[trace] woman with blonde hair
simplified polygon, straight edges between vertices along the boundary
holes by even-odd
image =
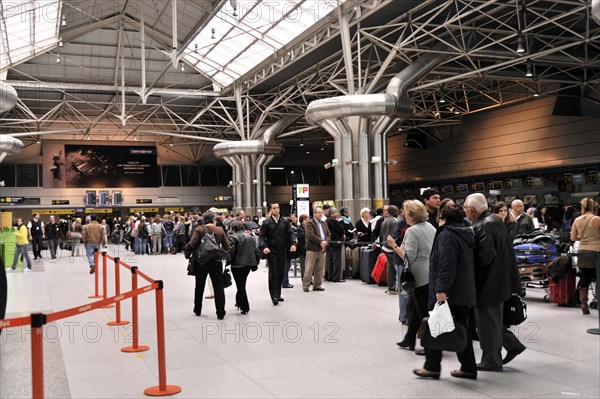
[[[590,314],[588,303],[588,289],[591,280],[597,280],[595,264],[596,257],[600,255],[600,217],[596,215],[597,205],[592,198],[583,198],[581,202],[581,216],[577,217],[573,223],[571,229],[571,241],[580,241],[577,253],[577,266],[580,270],[581,274],[581,278],[579,284],[579,292],[581,303],[581,307],[583,314]]]
[[[71,226],[70,238],[72,242],[71,256],[80,256],[80,251],[81,241],[83,237],[83,227],[81,218],[77,217]]]
[[[387,235],[387,242],[409,267],[415,278],[416,287],[412,295],[413,306],[408,324],[408,329],[402,341],[397,343],[398,346],[405,349],[414,350],[416,342],[416,335],[422,320],[428,313],[429,279],[429,261],[437,228],[427,222],[429,215],[425,206],[420,201],[414,200],[404,201],[405,218],[410,227],[407,230],[401,245],[397,245],[392,235]]]

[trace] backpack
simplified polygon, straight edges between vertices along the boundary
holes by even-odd
[[[559,256],[552,261],[547,267],[547,275],[554,283],[558,283],[562,278],[573,266],[571,257],[565,256]]]
[[[204,235],[201,240],[199,244],[194,250],[194,257],[199,265],[203,265],[216,258],[221,254],[221,250],[220,246],[217,242],[214,234],[209,228],[204,228]]]

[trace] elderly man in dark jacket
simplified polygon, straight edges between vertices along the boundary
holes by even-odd
[[[500,219],[489,212],[486,198],[482,193],[476,193],[468,196],[465,202],[465,210],[467,217],[473,224],[475,239],[474,257],[475,265],[475,281],[477,289],[477,307],[475,311],[476,321],[482,353],[482,360],[476,367],[481,371],[502,371],[503,366],[523,351],[526,347],[503,325],[503,304],[512,294],[521,292],[520,281],[512,242],[505,226]],[[501,356],[503,345],[507,351],[507,357],[503,360]]]
[[[451,205],[444,208],[440,217],[439,224],[440,228],[437,232],[430,257],[429,276],[429,308],[432,309],[437,301],[448,301],[452,314],[456,320],[467,326],[470,307],[476,305],[476,293],[474,271],[473,249],[475,242],[473,231],[465,225],[462,213],[458,207]],[[461,353],[457,353],[461,366],[460,370],[451,371],[451,375],[457,378],[477,379],[477,368],[469,329],[467,329],[467,345]],[[426,361],[424,367],[413,371],[417,376],[438,379],[441,369],[442,351],[426,349]]]
[[[261,225],[260,234],[260,247],[263,253],[267,257],[269,275],[268,278],[269,290],[273,305],[277,305],[284,300],[281,296],[281,289],[285,267],[285,263],[288,247],[291,253],[296,251],[296,238],[293,233],[288,219],[280,216],[280,208],[278,203],[272,203],[270,209],[271,216],[265,219]]]

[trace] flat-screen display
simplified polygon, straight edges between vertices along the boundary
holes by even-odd
[[[572,184],[585,184],[585,175],[582,173],[573,173],[571,176]]]
[[[86,191],[85,198],[85,205],[88,206],[92,206],[92,207],[96,206],[96,191]]]

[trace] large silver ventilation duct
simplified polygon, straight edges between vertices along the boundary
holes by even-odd
[[[22,150],[23,144],[20,140],[7,135],[1,134],[0,137],[0,164],[6,156],[18,153]]]
[[[592,0],[591,5],[591,13],[592,17],[596,23],[600,24],[600,0]]]
[[[268,146],[261,140],[250,140],[248,141],[242,141],[219,143],[214,146],[213,151],[215,156],[221,158],[232,155],[241,155],[264,154],[279,154],[283,147],[279,144],[272,144]]]
[[[263,137],[263,141],[268,145],[275,139],[277,135],[281,134],[284,130],[292,124],[296,122],[302,116],[298,115],[288,115],[279,120],[265,130]]]
[[[450,55],[432,52],[424,55],[391,79],[384,93],[364,95],[353,95],[336,97],[314,101],[309,104],[306,111],[306,118],[308,122],[321,125],[324,129],[334,137],[334,144],[335,156],[341,163],[352,158],[351,146],[346,143],[337,145],[337,141],[342,141],[350,132],[349,127],[344,118],[355,116],[366,118],[381,115],[371,132],[373,140],[372,145],[374,156],[378,156],[381,162],[374,165],[374,198],[383,199],[383,188],[384,180],[383,175],[388,171],[385,162],[387,157],[386,148],[382,142],[384,135],[400,119],[410,118],[415,113],[415,105],[409,100],[407,93],[410,88]],[[354,181],[347,179],[352,179],[352,169],[342,164],[340,176],[336,174],[336,199],[352,199],[346,195],[352,191]],[[359,199],[364,199],[365,191],[370,188],[368,151],[359,147]],[[364,146],[365,136],[369,134],[370,122],[361,119],[359,126],[359,143]],[[447,45],[441,44],[434,47],[435,52],[447,50]]]
[[[17,103],[18,97],[16,90],[11,86],[0,81],[0,113],[6,112],[14,107]]]

